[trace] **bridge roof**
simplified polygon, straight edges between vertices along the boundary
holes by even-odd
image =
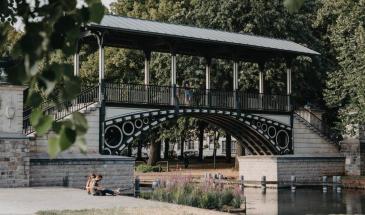
[[[107,46],[128,48],[162,52],[174,52],[178,54],[194,55],[206,57],[230,59],[241,59],[251,61],[261,61],[267,58],[284,57],[308,56],[319,55],[319,53],[294,42],[286,40],[265,37],[239,33],[235,33],[217,30],[201,28],[183,25],[171,24],[161,22],[111,15],[105,15],[100,24],[90,23],[87,29],[94,31],[104,32],[104,45]],[[85,42],[91,42],[87,38],[83,38]]]

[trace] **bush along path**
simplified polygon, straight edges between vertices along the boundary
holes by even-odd
[[[225,188],[218,183],[215,183],[213,180],[207,179],[203,183],[199,184],[194,183],[192,176],[175,176],[173,177],[167,178],[160,180],[156,187],[150,192],[141,193],[142,198],[178,204],[207,209],[211,209],[229,212],[245,212],[245,199],[244,194],[239,187]]]

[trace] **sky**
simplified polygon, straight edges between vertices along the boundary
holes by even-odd
[[[108,9],[111,3],[117,1],[115,0],[102,0],[103,5],[105,5]]]

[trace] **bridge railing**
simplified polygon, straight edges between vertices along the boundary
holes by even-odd
[[[172,87],[167,86],[145,85],[135,84],[113,83],[105,83],[105,102],[128,104],[140,104],[163,105],[172,105],[172,94],[173,90]]]
[[[113,83],[105,83],[105,101],[110,103],[131,104],[161,105],[165,106],[174,105],[185,107],[214,108],[250,110],[287,112],[291,111],[290,101],[288,96],[251,93],[236,91],[226,91],[213,89],[209,90],[196,88],[190,88],[166,86],[135,84]]]
[[[92,104],[98,102],[99,94],[99,85],[90,87],[83,89],[80,94],[78,94],[74,100],[70,101],[69,100],[63,101],[58,101],[57,104],[52,101],[46,101],[42,103],[40,107],[45,115],[49,115],[53,117],[56,121],[64,118],[72,113],[86,108]],[[31,126],[30,119],[32,108],[26,107],[23,112],[23,133],[27,135],[34,132],[34,128]],[[53,99],[56,100],[61,100],[59,99]]]

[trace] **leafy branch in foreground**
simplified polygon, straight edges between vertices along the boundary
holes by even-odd
[[[90,22],[100,22],[105,10],[100,0],[86,0],[82,6],[77,6],[77,0],[55,0],[47,2],[41,1],[8,0],[1,2],[0,6],[0,44],[5,44],[7,29],[19,19],[24,27],[24,31],[20,37],[15,43],[10,54],[15,63],[8,71],[8,78],[11,83],[27,85],[29,89],[25,104],[33,109],[30,120],[38,135],[43,135],[51,130],[56,134],[49,141],[49,153],[53,158],[59,152],[68,148],[73,144],[77,143],[82,151],[85,150],[85,142],[83,136],[86,132],[88,127],[85,117],[81,114],[75,113],[68,119],[55,122],[51,116],[47,116],[42,109],[44,103],[47,102],[57,105],[62,101],[71,101],[80,91],[79,79],[73,75],[72,66],[66,63],[60,63],[52,62],[52,56],[59,52],[67,59],[76,52],[76,44],[79,38],[81,28]]]

